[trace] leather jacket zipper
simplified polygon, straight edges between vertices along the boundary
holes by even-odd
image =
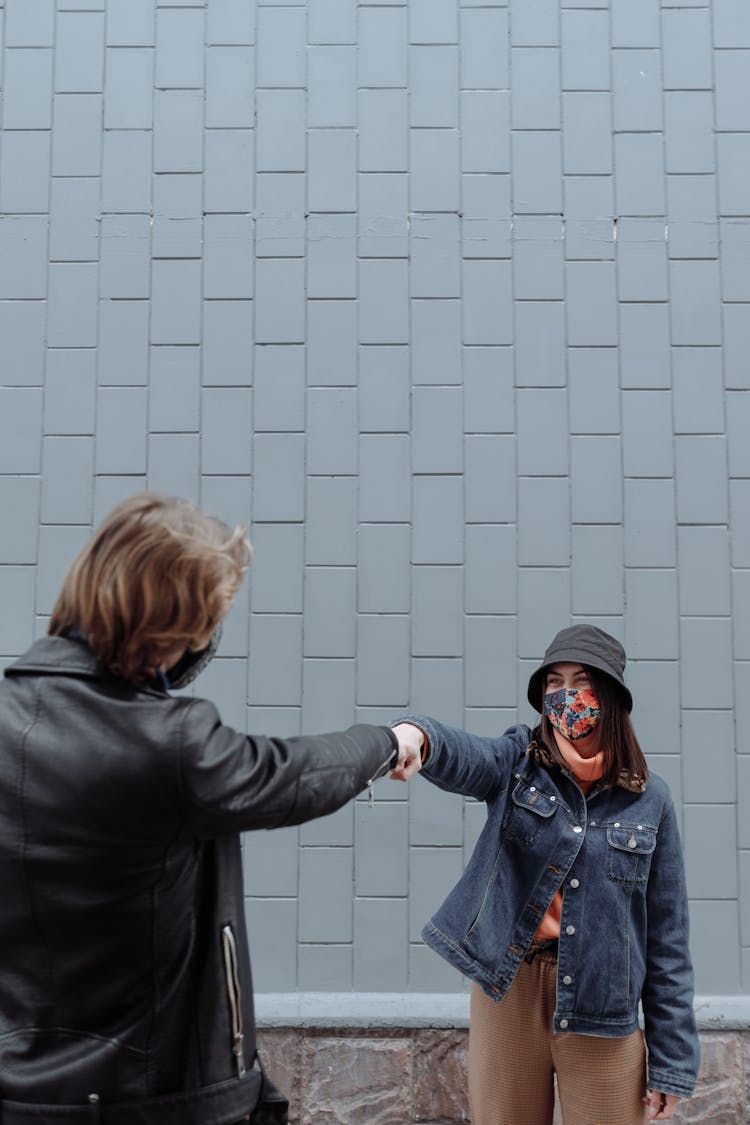
[[[368,807],[372,808],[374,804],[374,782],[383,777],[394,767],[393,760],[395,755],[397,763],[399,754],[392,752],[389,756],[375,771],[372,777],[367,781],[368,797]]]
[[[233,1054],[235,1055],[238,1077],[242,1078],[246,1072],[243,1050],[243,1021],[241,1003],[241,992],[239,980],[236,942],[231,925],[225,925],[222,929],[222,942],[227,992],[232,1022]]]

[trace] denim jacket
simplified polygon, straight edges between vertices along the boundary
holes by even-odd
[[[470,796],[487,803],[487,819],[465,873],[423,931],[425,942],[497,1001],[505,995],[552,899],[562,887],[563,901],[558,957],[557,1000],[553,1031],[622,1038],[637,1029],[639,1001],[643,1009],[651,1088],[685,1098],[693,1092],[699,1061],[699,1046],[693,1010],[693,976],[688,944],[688,909],[682,854],[674,807],[665,781],[654,775],[636,785],[595,786],[586,798],[572,775],[555,766],[533,742],[528,726],[514,726],[498,737],[479,737],[421,716],[408,718],[427,732],[430,748],[422,774],[441,789]]]

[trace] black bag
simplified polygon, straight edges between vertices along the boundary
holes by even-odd
[[[250,1125],[288,1125],[289,1120],[288,1113],[289,1106],[288,1099],[278,1090],[264,1072],[263,1074],[261,1092],[258,1103],[249,1118]]]

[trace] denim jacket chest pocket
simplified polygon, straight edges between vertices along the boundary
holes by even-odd
[[[504,833],[507,838],[529,845],[534,843],[547,826],[558,807],[558,802],[554,796],[543,793],[536,787],[523,780],[519,780],[512,793],[508,808]]]
[[[616,823],[607,827],[607,872],[610,879],[617,883],[628,885],[642,884],[647,881],[652,857],[656,844],[656,830],[643,825],[628,825]]]

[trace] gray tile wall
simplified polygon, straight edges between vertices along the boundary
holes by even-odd
[[[0,142],[0,606],[0,659],[4,665],[44,629],[64,567],[111,504],[144,486],[185,494],[251,529],[258,557],[203,687],[235,725],[286,734],[391,717],[411,706],[488,734],[515,720],[527,677],[552,633],[572,620],[595,620],[625,640],[639,734],[682,805],[699,992],[750,992],[750,757],[743,705],[750,690],[750,10],[744,0],[307,0],[0,0],[2,135]],[[323,822],[246,840],[248,909],[259,989],[456,990],[461,981],[418,942],[421,924],[459,873],[481,823],[481,810],[417,781],[411,789],[383,782],[373,811],[359,802]]]

